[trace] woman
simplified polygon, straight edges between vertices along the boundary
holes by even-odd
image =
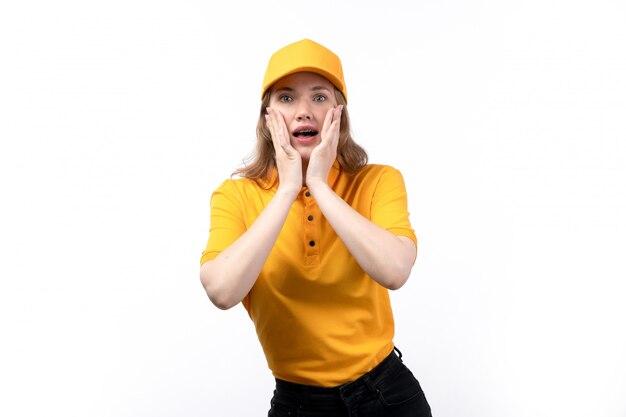
[[[241,302],[253,321],[270,369],[277,381],[269,416],[430,416],[430,408],[418,382],[402,362],[400,353],[393,344],[394,326],[388,290],[400,288],[408,278],[416,257],[416,238],[408,219],[406,191],[401,173],[390,166],[367,164],[367,153],[351,138],[347,107],[347,92],[339,57],[325,47],[305,38],[272,54],[263,82],[261,111],[257,126],[257,149],[251,164],[235,172],[243,178],[226,180],[212,194],[210,236],[201,260],[201,281],[211,301],[220,309],[228,309]]]

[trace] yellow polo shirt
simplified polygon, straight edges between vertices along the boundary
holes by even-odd
[[[256,282],[242,302],[253,322],[270,369],[276,378],[303,384],[322,386],[335,386],[356,379],[379,364],[393,350],[394,323],[388,290],[373,280],[364,272],[328,223],[305,186],[292,206],[276,242]],[[405,185],[401,173],[392,167],[383,165],[367,165],[353,177],[341,171],[336,161],[329,175],[329,186],[354,209],[373,222],[397,235],[409,237],[417,244],[414,231],[410,226]],[[211,199],[211,221],[209,239],[201,258],[201,264],[214,258],[249,228],[277,192],[277,184],[267,189],[253,180],[242,178],[224,181],[214,192]]]

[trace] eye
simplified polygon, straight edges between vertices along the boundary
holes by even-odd
[[[283,95],[279,97],[279,101],[284,103],[288,103],[293,101],[293,98],[291,96],[285,95]]]
[[[313,100],[317,102],[323,102],[327,100],[326,96],[322,95],[316,95]]]

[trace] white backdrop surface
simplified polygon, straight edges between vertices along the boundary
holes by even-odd
[[[212,307],[198,280],[199,258],[208,237],[210,194],[252,150],[263,70],[272,51],[306,37],[328,46],[342,58],[348,88],[354,137],[370,154],[371,162],[393,165],[403,172],[408,188],[411,220],[420,241],[418,259],[408,284],[391,294],[396,318],[396,342],[425,390],[435,417],[626,417],[626,266],[626,23],[626,4],[622,1],[336,1],[299,2],[113,1],[25,1],[0,5],[0,335],[0,415],[68,417],[264,416],[274,387],[252,325],[241,305],[225,312]]]

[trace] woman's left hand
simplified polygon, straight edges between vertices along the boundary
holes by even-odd
[[[330,170],[336,159],[340,128],[340,123],[343,105],[339,105],[329,110],[325,118],[321,133],[321,142],[312,152],[308,164],[305,181],[310,188],[312,184],[320,181],[325,184],[327,183]]]

